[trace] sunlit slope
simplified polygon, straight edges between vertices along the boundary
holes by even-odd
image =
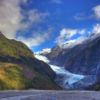
[[[31,50],[24,44],[20,42],[14,40],[10,40],[6,38],[3,34],[0,33],[0,89],[26,89],[30,88],[43,89],[59,89],[59,88],[53,81],[56,75],[55,74],[49,66],[45,63],[36,59],[33,54]]]

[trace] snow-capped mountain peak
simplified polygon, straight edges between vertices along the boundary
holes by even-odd
[[[40,51],[35,53],[36,54],[47,54],[51,52],[51,49],[49,48],[45,48]]]

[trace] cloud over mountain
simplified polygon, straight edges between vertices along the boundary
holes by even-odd
[[[20,22],[23,18],[23,17],[20,12],[21,10],[21,8],[19,6],[20,3],[24,2],[25,4],[25,0],[0,0],[0,32],[1,30],[3,34],[4,33],[8,38],[14,38],[16,34],[16,31],[23,26],[21,24]]]
[[[91,30],[93,30],[96,32],[94,33],[99,32],[99,29],[98,29],[100,21],[100,1],[96,2],[97,1],[91,1],[87,0],[87,2],[78,0],[78,1],[73,4],[73,0],[68,1],[66,0],[0,0],[0,31],[7,37],[11,39],[15,39],[23,42],[33,49],[34,46],[37,46],[39,49],[40,50],[44,48],[50,48],[57,44],[61,45],[66,42],[70,42],[71,43],[75,41],[76,39],[81,38],[82,41],[84,37],[84,36],[90,32],[94,32]],[[94,29],[92,28],[90,27],[94,25],[95,25]],[[59,32],[60,30],[60,35],[58,34]],[[55,44],[53,41],[55,41],[56,40]],[[51,29],[49,28],[53,28],[53,30]],[[49,41],[49,45],[47,44]],[[95,24],[99,23],[98,24],[98,25]]]
[[[98,36],[100,36],[100,24],[97,24],[93,26],[92,31],[88,32],[90,31],[84,29],[80,30],[76,29],[63,29],[60,31],[60,35],[57,37],[56,41],[59,46],[63,48],[72,48],[72,47],[82,43],[86,41],[87,40],[91,40]],[[72,37],[76,35],[79,34],[81,35],[76,38],[72,39]],[[87,33],[87,34],[85,37],[84,34]],[[94,34],[91,34],[92,33]]]
[[[27,3],[28,5],[27,0],[0,0],[0,31],[7,37],[11,39],[17,39],[22,41],[28,45],[29,47],[34,46],[40,45],[42,43],[47,39],[48,35],[46,32],[41,34],[36,32],[35,31],[33,35],[35,36],[26,39],[23,34],[20,34],[20,36],[17,36],[17,31],[20,30],[28,30],[29,28],[29,27],[33,26],[34,28],[34,24],[42,23],[49,14],[48,12],[42,12],[42,13],[38,11],[39,10],[33,8],[28,10],[27,11],[22,8],[21,5],[24,5],[24,7]]]
[[[32,37],[26,38],[28,37],[20,36],[17,38],[19,41],[22,41],[26,44],[31,48],[31,47],[38,46],[48,40],[50,35],[52,31],[52,28],[48,28],[46,31],[34,32],[33,31]]]
[[[78,34],[82,35],[83,34],[86,32],[85,29],[80,30],[78,29],[70,29],[64,28],[60,31],[60,35],[57,37],[56,41],[60,47],[61,46],[66,42],[71,40],[68,39],[70,39],[74,36]],[[72,43],[72,40],[71,41]]]

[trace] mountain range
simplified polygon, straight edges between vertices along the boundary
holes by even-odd
[[[67,46],[68,44],[65,44],[64,45],[64,47],[66,46],[68,48],[64,48],[60,47],[61,46],[56,46],[52,48],[50,53],[44,55],[50,60],[51,65],[52,64],[56,64],[55,65],[65,68],[68,71],[75,74],[79,74],[81,75],[88,76],[88,78],[81,80],[80,83],[73,84],[76,86],[79,86],[88,80],[89,82],[90,80],[90,82],[95,80],[96,79],[95,83],[93,82],[94,83],[90,86],[88,86],[88,90],[89,89],[90,89],[89,87],[94,87],[94,89],[100,89],[99,86],[100,88],[99,82],[100,84],[100,35],[95,35],[94,33],[92,34],[87,36],[87,39],[83,42],[72,47]]]
[[[79,44],[69,47],[68,43],[63,44],[64,48],[60,47],[61,46],[56,46],[51,49],[47,48],[42,51],[37,53],[39,55],[47,57],[48,58],[43,58],[47,61],[43,63],[42,59],[38,60],[35,56],[37,54],[35,54],[23,43],[22,42],[6,38],[0,31],[0,88],[1,90],[10,89],[32,89],[30,88],[39,89],[56,89],[58,90],[65,87],[69,87],[73,89],[79,89],[100,90],[100,35],[90,34],[92,35],[87,36],[87,39],[83,42]]]

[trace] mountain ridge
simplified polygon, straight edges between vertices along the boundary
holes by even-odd
[[[47,55],[48,59],[52,60],[51,61],[51,65],[52,63],[58,66],[63,67],[67,70],[72,73],[77,74],[88,76],[89,76],[89,78],[92,82],[93,78],[90,76],[94,75],[92,76],[96,79],[95,83],[97,84],[92,83],[95,85],[92,86],[92,85],[89,87],[95,87],[93,88],[97,89],[96,86],[97,86],[100,91],[100,84],[97,83],[100,83],[100,36],[99,34],[97,35],[93,34],[87,37],[89,37],[89,39],[88,39],[82,43],[75,46],[71,48],[61,48],[59,47],[58,49],[58,46],[57,46],[53,48],[57,48],[56,52],[57,55],[53,56],[51,55],[54,54],[55,54],[55,50],[53,49],[50,51],[52,52]],[[76,83],[75,86],[79,86],[78,85],[82,83],[84,85],[82,82],[83,82],[88,79],[88,77],[86,78],[85,79],[80,81],[80,83]],[[79,88],[77,87],[76,87],[77,89]]]
[[[1,67],[0,74],[0,89],[26,89],[30,88],[43,89],[60,89],[60,87],[56,85],[56,84],[53,80],[56,76],[55,72],[53,72],[51,68],[50,68],[48,64],[44,63],[44,62],[37,59],[35,57],[31,50],[24,44],[23,43],[12,39],[7,39],[1,32],[0,35],[0,69]]]

